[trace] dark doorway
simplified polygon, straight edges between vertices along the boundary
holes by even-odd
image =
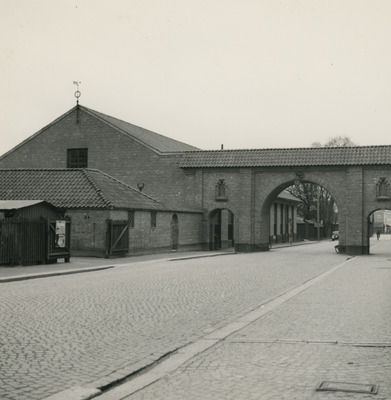
[[[178,250],[179,244],[179,225],[177,213],[172,216],[171,225],[171,249],[174,250]]]
[[[217,250],[230,248],[234,247],[234,214],[230,210],[226,209],[217,209],[210,213],[210,230],[209,235],[210,239],[209,244],[209,250]]]

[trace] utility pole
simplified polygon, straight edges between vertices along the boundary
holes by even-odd
[[[319,210],[320,204],[320,198],[319,200],[320,194],[320,188],[321,187],[317,186],[317,238],[319,242],[320,240],[320,208]]]

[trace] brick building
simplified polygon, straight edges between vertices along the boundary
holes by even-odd
[[[91,169],[0,169],[0,199],[24,200],[34,198],[40,198],[54,205],[63,218],[69,218],[71,222],[71,255],[108,256],[161,252],[175,250],[179,247],[189,250],[200,248],[200,226],[203,214],[200,210],[180,209],[172,209],[137,190],[100,171]]]
[[[298,219],[297,210],[297,205],[301,202],[299,200],[287,191],[282,191],[277,197],[270,210],[270,243],[278,243],[293,242],[298,240],[298,228],[297,223]]]
[[[174,247],[181,249],[216,249],[234,246],[238,251],[253,251],[268,248],[269,240],[283,241],[296,240],[295,214],[296,200],[277,197],[289,185],[279,186],[279,190],[274,190],[272,200],[268,205],[267,218],[254,209],[261,187],[254,187],[254,166],[251,162],[254,151],[205,151],[109,116],[82,106],[76,106],[5,154],[0,157],[0,169],[13,170],[24,169],[26,175],[30,169],[59,170],[65,176],[67,170],[89,169],[85,174],[97,176],[99,170],[101,175],[127,186],[130,190],[136,188],[158,208],[158,220],[164,220],[162,232],[150,231],[149,213],[142,224],[143,228],[133,236],[131,231],[129,252],[134,255],[141,252],[164,251]],[[102,243],[93,245],[88,240],[81,245],[78,241],[79,215],[87,214],[85,208],[68,204],[67,213],[72,213],[73,229],[73,249],[79,253],[91,251],[103,255],[110,251]],[[107,219],[124,220],[127,211],[135,209],[133,203],[124,208],[115,206],[115,218],[110,215],[114,212],[108,209],[99,217],[103,222]],[[272,236],[269,232],[270,228],[269,214],[276,198],[279,202],[278,221]],[[260,226],[267,230],[267,240],[262,245],[257,237]],[[175,231],[179,232],[178,245],[172,245],[170,237],[175,236]],[[52,197],[39,197],[58,205]],[[2,191],[4,199],[16,196]],[[151,213],[147,206],[137,212]],[[88,208],[92,203],[85,202],[84,206]],[[96,216],[95,224],[99,224],[97,211]],[[69,180],[68,187],[74,187]]]

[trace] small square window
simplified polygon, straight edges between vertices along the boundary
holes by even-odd
[[[156,228],[156,224],[157,214],[156,212],[151,212],[151,228]]]
[[[88,149],[86,148],[77,148],[73,149],[68,149],[67,152],[67,168],[87,168],[88,166]]]

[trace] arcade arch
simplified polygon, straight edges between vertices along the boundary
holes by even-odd
[[[326,188],[321,180],[312,180],[294,179],[296,180],[283,182],[271,190],[264,200],[261,210],[261,228],[263,225],[263,230],[269,230],[268,235],[270,244],[282,242],[300,241],[306,239],[317,240],[330,238],[332,232],[338,230],[338,210],[336,200],[332,193]],[[284,193],[292,194],[297,200],[295,205],[294,199],[287,197]],[[261,230],[261,235],[266,238],[266,233]],[[268,225],[266,221],[270,221]]]
[[[388,257],[391,252],[391,208],[380,208],[371,212],[368,217],[367,241],[369,250],[369,254],[378,254],[377,248],[380,242],[387,241],[387,246],[382,246],[382,251],[386,250]]]
[[[350,255],[368,254],[368,213],[380,206],[391,207],[391,146],[348,146],[342,147],[236,150],[189,152],[183,155],[179,166],[189,173],[193,173],[200,184],[201,204],[203,209],[212,210],[217,203],[224,202],[235,209],[235,250],[245,252],[266,251],[270,248],[269,225],[270,207],[277,194],[297,181],[313,182],[328,190],[333,196],[339,207],[339,245],[341,250]],[[223,183],[228,182],[225,195],[217,198],[215,193],[216,179]]]

